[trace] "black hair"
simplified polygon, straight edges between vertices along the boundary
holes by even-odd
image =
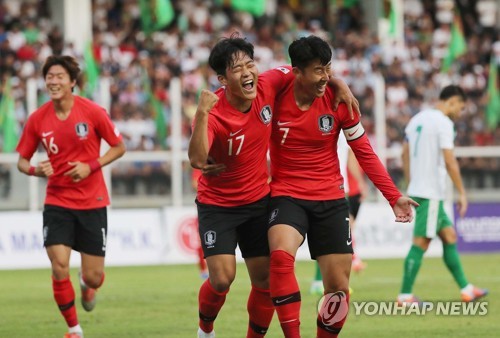
[[[71,56],[52,55],[47,58],[43,66],[42,71],[43,76],[44,80],[50,68],[55,65],[59,65],[63,67],[68,73],[70,77],[71,81],[77,80],[79,75],[80,71],[79,65],[75,58]]]
[[[217,42],[211,51],[208,61],[211,68],[219,75],[226,75],[226,69],[230,67],[234,64],[236,55],[241,52],[249,57],[253,60],[254,58],[254,46],[243,38],[240,38],[238,33],[234,33],[228,38],[224,38]]]
[[[458,96],[463,100],[461,101],[466,101],[467,97],[465,93],[462,88],[456,85],[448,85],[441,90],[439,97],[440,100],[445,101],[452,97],[457,96]]]
[[[289,47],[288,52],[291,59],[291,63],[293,67],[298,67],[299,69],[303,69],[309,65],[313,61],[318,59],[323,67],[332,61],[332,51],[327,42],[317,36],[311,35],[310,36],[301,38],[292,42],[292,43]]]

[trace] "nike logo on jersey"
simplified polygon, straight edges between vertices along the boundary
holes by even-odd
[[[54,133],[52,132],[54,131],[50,131],[48,132],[42,132],[42,137],[46,137]]]
[[[351,245],[352,243],[352,238],[351,240],[347,240],[346,243],[347,245]]]
[[[278,121],[277,124],[278,126],[287,125],[287,124],[291,123],[291,121],[285,122]]]
[[[230,137],[232,137],[236,135],[242,131],[242,129],[241,129],[233,133],[232,131],[230,134],[229,133]]]

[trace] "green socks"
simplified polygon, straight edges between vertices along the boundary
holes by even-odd
[[[412,245],[412,246],[405,260],[404,265],[404,271],[402,288],[400,293],[405,294],[411,294],[414,283],[420,267],[422,262],[422,259],[424,254],[424,250],[418,246]]]
[[[453,276],[456,282],[461,289],[467,286],[468,282],[463,271],[458,252],[456,243],[452,244],[443,244],[443,259],[447,267]]]

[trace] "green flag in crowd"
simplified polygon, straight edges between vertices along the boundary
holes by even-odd
[[[14,151],[17,145],[18,141],[18,128],[17,123],[14,112],[15,108],[15,104],[14,99],[12,95],[10,77],[4,87],[4,88],[0,102],[0,130],[3,137],[3,152],[10,152]]]
[[[498,65],[494,56],[491,57],[490,65],[488,81],[488,102],[486,108],[486,121],[488,126],[492,131],[496,128],[500,120],[500,94],[498,74]]]
[[[265,11],[265,7],[266,1],[264,0],[231,0],[231,5],[233,9],[240,11],[248,12],[252,14],[254,16],[259,17],[263,15]]]
[[[398,20],[397,16],[396,7],[394,0],[390,0],[389,20],[389,36],[394,37],[398,36],[397,35],[398,25],[397,19]]]
[[[93,95],[96,88],[97,88],[99,79],[99,67],[95,58],[91,42],[89,42],[86,47],[84,51],[84,57],[86,80],[86,85],[84,90],[82,91],[87,98]]]
[[[153,111],[156,128],[156,136],[158,141],[162,148],[162,149],[166,149],[166,139],[167,135],[166,122],[164,112],[164,108],[162,102],[156,97],[152,91],[151,87],[151,83],[146,69],[144,67],[143,72],[143,88],[146,95],[146,99]]]
[[[147,0],[140,0],[139,4],[143,31],[148,35],[155,31],[159,30],[170,24],[173,20],[175,16],[175,12],[170,0],[155,0],[151,1]]]
[[[455,12],[453,21],[451,27],[451,36],[448,48],[447,54],[442,62],[442,71],[444,72],[448,71],[455,59],[464,54],[467,50],[467,46],[459,13]]]

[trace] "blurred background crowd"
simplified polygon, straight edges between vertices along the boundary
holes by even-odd
[[[497,22],[498,2],[494,0],[463,1],[443,0],[404,0],[404,44],[383,45],[365,23],[366,14],[358,0],[278,0],[261,16],[235,10],[228,1],[184,0],[170,0],[176,16],[163,28],[149,32],[141,15],[141,0],[92,0],[93,30],[92,52],[98,66],[100,76],[109,78],[111,101],[109,109],[112,118],[124,136],[129,151],[168,149],[171,142],[169,134],[170,108],[169,84],[172,78],[180,77],[182,86],[183,132],[183,146],[187,146],[190,135],[190,124],[196,109],[198,93],[204,88],[213,90],[218,87],[216,76],[208,67],[207,61],[211,46],[219,39],[237,31],[255,46],[255,56],[260,72],[288,63],[287,48],[294,39],[313,33],[329,41],[334,49],[333,72],[347,82],[360,102],[363,123],[369,135],[374,133],[374,89],[376,76],[380,74],[385,80],[387,148],[401,149],[405,126],[410,118],[422,108],[430,106],[443,86],[451,82],[462,85],[469,98],[466,112],[456,124],[456,146],[500,145],[500,130],[487,125],[485,117],[488,77],[491,57],[500,65],[500,37]],[[46,57],[52,54],[74,55],[84,63],[84,51],[76,49],[70,41],[65,41],[62,29],[52,23],[48,0],[0,0],[0,78],[3,85],[10,77],[17,126],[20,131],[29,113],[26,106],[26,81],[30,78],[37,79],[39,105],[47,100],[41,75],[41,68]],[[169,189],[169,167],[155,162],[114,167],[113,178],[115,193],[136,194],[138,185],[148,194],[160,194]],[[490,176],[495,187],[500,187],[500,163],[498,158],[460,158],[461,167],[468,184],[481,188],[486,177]],[[444,72],[442,62],[449,48],[454,9],[460,10],[467,50]],[[399,160],[391,160],[388,164],[391,174],[398,184],[402,177]],[[151,96],[160,102],[158,110],[151,103]],[[0,168],[0,180],[6,171]]]

